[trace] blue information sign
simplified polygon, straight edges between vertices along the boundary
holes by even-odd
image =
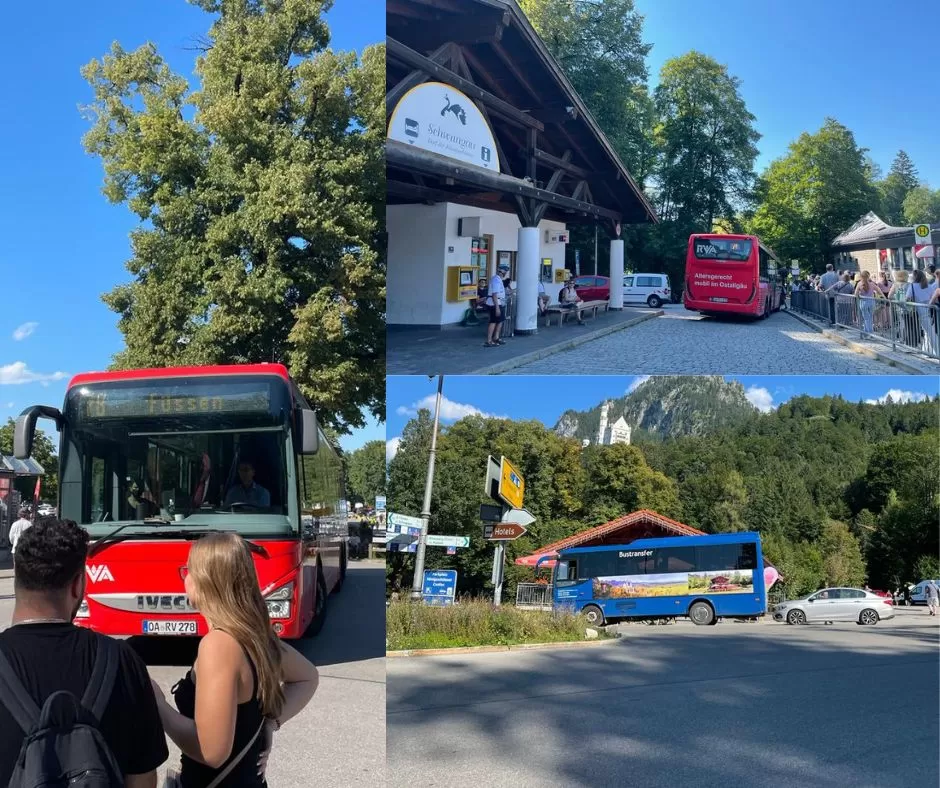
[[[457,576],[457,570],[426,570],[424,573],[422,595],[425,603],[431,605],[445,606],[454,604]]]

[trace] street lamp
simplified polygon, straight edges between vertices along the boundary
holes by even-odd
[[[430,512],[436,453],[436,445],[438,432],[443,380],[443,376],[439,374],[432,435],[423,505],[421,516],[422,523],[417,545],[415,568],[411,595],[414,600],[422,597],[426,542]]]

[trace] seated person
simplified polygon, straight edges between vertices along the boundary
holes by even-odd
[[[488,292],[488,286],[486,277],[484,277],[479,280],[477,287],[477,297],[471,301],[471,306],[474,310],[485,309]]]
[[[254,481],[255,471],[254,463],[247,459],[240,459],[238,467],[239,482],[230,487],[222,507],[227,508],[235,504],[245,504],[257,508],[270,508],[270,493]]]
[[[559,301],[562,306],[567,309],[575,309],[582,300],[577,293],[573,281],[569,280],[565,286],[561,291],[559,295]],[[577,311],[578,325],[585,325],[580,313]]]
[[[546,313],[549,302],[549,297],[546,293],[544,283],[540,280],[538,283],[538,311],[539,315],[543,315]]]

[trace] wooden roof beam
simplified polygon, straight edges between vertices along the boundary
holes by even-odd
[[[386,148],[386,158],[388,165],[422,173],[442,179],[450,178],[457,183],[489,191],[497,191],[505,194],[547,203],[548,207],[578,211],[599,218],[607,218],[618,221],[622,218],[621,213],[539,188],[523,180],[471,165],[464,165],[436,154],[428,152],[394,140],[388,140]]]
[[[460,76],[455,72],[436,63],[402,43],[389,37],[387,41],[387,56],[391,59],[401,62],[417,70],[421,70],[454,87],[487,106],[490,111],[508,121],[527,128],[544,131],[544,124],[505,101]]]

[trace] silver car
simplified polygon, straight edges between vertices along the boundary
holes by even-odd
[[[896,615],[891,600],[863,590],[854,588],[826,588],[798,599],[785,602],[774,606],[771,612],[775,621],[784,621],[792,625],[819,622],[853,621],[863,625],[875,625],[881,620],[892,618]]]

